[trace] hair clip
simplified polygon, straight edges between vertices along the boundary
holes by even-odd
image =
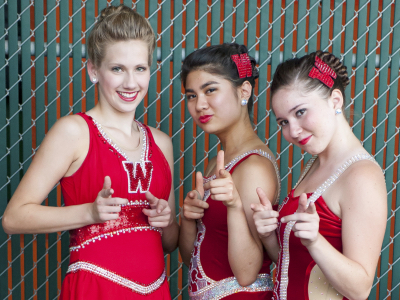
[[[253,74],[252,67],[249,57],[247,53],[242,53],[244,54],[240,54],[240,57],[238,54],[232,55],[231,54],[231,58],[235,63],[237,67],[239,75],[240,78],[251,77],[252,77]]]
[[[337,76],[335,72],[324,62],[317,56],[315,56],[315,61],[314,66],[311,70],[308,75],[310,78],[314,78],[319,80],[328,87],[332,88],[334,81],[333,79],[336,79]]]

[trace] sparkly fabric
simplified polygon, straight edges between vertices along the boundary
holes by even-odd
[[[278,300],[303,299],[308,300],[308,289],[309,273],[307,276],[307,270],[315,264],[306,247],[302,245],[300,239],[294,236],[292,229],[296,222],[292,221],[285,224],[279,222],[277,230],[278,234],[278,240],[280,245],[281,251],[279,255],[278,268],[274,289],[274,299]],[[347,161],[329,178],[313,193],[307,194],[308,200],[308,204],[312,202],[315,203],[316,209],[320,218],[319,229],[320,234],[326,238],[329,243],[339,251],[342,252],[341,228],[342,222],[329,208],[326,204],[322,196],[323,192],[328,189],[345,170],[355,162],[362,160],[370,160],[376,162],[370,155],[360,154],[353,157]],[[299,196],[295,197],[293,195],[295,189],[307,173],[316,158],[316,156],[310,160],[295,187],[278,208],[280,218],[295,213],[298,207]]]
[[[129,202],[122,206],[118,219],[98,224],[94,224],[70,231],[70,265],[83,262],[99,267],[125,279],[129,282],[139,283],[144,286],[150,286],[159,279],[164,270],[164,257],[161,239],[161,229],[150,226],[147,217],[143,214],[142,209],[150,207],[143,191],[148,190],[158,198],[168,200],[171,188],[171,174],[169,165],[160,149],[155,143],[149,128],[137,122],[140,132],[141,158],[139,162],[130,162],[129,158],[106,134],[99,123],[85,114],[79,114],[86,122],[89,129],[90,140],[88,153],[80,168],[71,177],[65,177],[60,181],[65,205],[76,205],[93,202],[102,188],[105,176],[109,176],[111,180],[111,186],[114,191],[113,197],[126,198]],[[66,275],[63,285],[60,299],[142,299],[142,297],[151,297],[148,299],[170,299],[167,281],[163,282],[160,287],[149,295],[143,296],[132,289],[110,280],[96,272],[80,269]],[[142,168],[143,174],[133,173],[137,180],[137,191],[132,193],[132,186],[129,181],[129,173],[125,168],[126,162],[137,168],[137,163]],[[152,165],[152,172],[150,178],[150,169]]]
[[[309,78],[314,78],[319,80],[328,87],[332,88],[334,81],[333,79],[336,79],[337,76],[335,72],[324,62],[317,56],[316,56],[314,66],[309,73]]]
[[[76,272],[80,270],[84,270],[103,277],[120,285],[128,288],[135,292],[136,292],[142,295],[147,295],[155,291],[159,288],[166,278],[166,274],[165,269],[157,280],[150,284],[146,285],[142,285],[140,284],[120,276],[110,271],[90,263],[84,262],[77,262],[70,265],[66,273]]]
[[[239,54],[231,55],[231,58],[235,63],[237,67],[239,75],[240,78],[251,77],[252,77],[252,67],[251,62],[247,53],[242,53],[244,54],[237,55]]]
[[[218,201],[208,201],[210,206],[205,212],[204,217],[197,222],[197,233],[191,260],[189,271],[189,293],[190,299],[246,299],[270,299],[273,286],[272,280],[270,276],[270,267],[271,261],[265,253],[264,262],[256,281],[252,284],[246,287],[240,286],[235,277],[230,267],[227,255],[228,249],[227,210],[223,203]],[[279,177],[278,168],[273,157],[261,150],[253,150],[238,156],[225,166],[225,169],[232,174],[235,168],[243,161],[251,155],[259,155],[268,158],[274,165],[279,182]],[[216,178],[214,176],[204,178],[204,183],[208,182]],[[204,201],[207,201],[210,195],[210,191],[205,191]]]

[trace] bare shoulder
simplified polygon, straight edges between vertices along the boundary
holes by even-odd
[[[368,205],[376,206],[376,204],[383,204],[386,208],[386,201],[387,193],[384,175],[379,165],[369,160],[364,160],[353,164],[340,178],[341,194],[347,197],[341,197],[341,206],[347,207],[354,206],[370,206]]]
[[[256,193],[256,188],[261,187],[266,193],[269,199],[273,202],[277,195],[276,195],[279,184],[276,173],[276,170],[271,160],[263,156],[256,155],[252,155],[238,165],[235,169],[232,176],[239,193],[247,193],[247,191],[257,196]],[[254,199],[258,199],[256,196]]]
[[[89,130],[85,120],[81,117],[77,115],[70,115],[61,118],[54,124],[48,133],[53,135],[56,134],[61,134],[64,138],[64,136],[68,139],[80,138],[83,134],[88,134]]]

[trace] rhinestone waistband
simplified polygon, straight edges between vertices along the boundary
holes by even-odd
[[[230,277],[219,281],[215,281],[208,285],[195,292],[189,291],[189,295],[191,300],[221,299],[229,295],[234,294],[240,292],[256,292],[273,291],[273,283],[270,274],[259,274],[256,280],[253,284],[244,287],[240,285],[235,277]]]
[[[130,280],[103,268],[93,264],[86,262],[77,262],[70,265],[66,273],[78,272],[76,271],[82,270],[87,271],[107,279],[122,286],[126,287],[142,295],[146,295],[150,294],[158,289],[163,283],[166,277],[165,269],[157,280],[152,283],[148,285],[143,285]]]

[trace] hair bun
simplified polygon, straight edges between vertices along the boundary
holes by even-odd
[[[113,6],[111,5],[103,9],[100,14],[98,22],[100,22],[104,20],[106,18],[119,13],[124,10],[129,13],[130,12],[128,7],[127,7],[122,4],[118,6]]]
[[[350,82],[350,80],[348,76],[347,67],[341,62],[339,58],[328,52],[324,52],[320,50],[319,50],[314,54],[317,56],[323,61],[330,67],[333,69],[341,83],[343,87],[344,90]]]

